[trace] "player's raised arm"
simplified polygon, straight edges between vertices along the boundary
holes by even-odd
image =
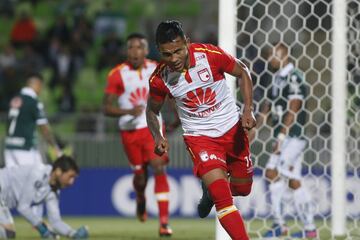
[[[164,100],[155,100],[153,97],[149,96],[147,104],[146,113],[146,117],[148,126],[155,141],[155,152],[159,155],[161,155],[168,151],[169,146],[168,145],[167,139],[163,136],[161,127],[159,122],[160,110],[164,103]]]
[[[50,146],[50,147],[54,152],[57,158],[58,157],[59,157],[64,154],[63,153],[56,140],[54,136],[53,132],[52,132],[49,124],[42,124],[44,125],[39,125],[39,127],[41,134],[46,141]]]
[[[238,78],[240,78],[240,90],[243,98],[244,104],[244,109],[242,119],[242,126],[245,128],[249,129],[253,128],[256,124],[256,122],[255,118],[253,114],[253,86],[251,77],[250,72],[247,66],[241,61],[237,59],[236,60],[236,61],[232,70],[233,71],[227,72],[230,74]]]

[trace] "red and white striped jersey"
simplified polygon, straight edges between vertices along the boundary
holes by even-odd
[[[200,44],[194,43],[189,46],[189,51],[190,65],[189,69],[181,73],[174,71],[163,63],[159,64],[157,68],[150,79],[150,95],[156,100],[162,101],[168,95],[175,99],[178,108],[178,112],[185,135],[201,135],[213,137],[217,137],[221,136],[225,133],[239,121],[240,110],[237,106],[231,92],[226,83],[224,73],[233,71],[236,59],[225,52],[220,48],[209,44]]]
[[[149,86],[148,81],[152,73],[156,69],[157,63],[153,61],[146,59],[143,67],[138,69],[134,69],[127,61],[119,65],[112,69],[108,75],[107,80],[107,85],[105,89],[105,93],[118,95],[118,104],[120,108],[125,109],[131,109],[137,106],[142,105],[146,107],[149,90]],[[137,117],[130,115],[125,115],[119,118],[119,122],[118,120],[120,130],[128,130],[139,129],[147,127],[145,109],[142,114]]]

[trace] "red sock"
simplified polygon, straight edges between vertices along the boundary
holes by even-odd
[[[169,204],[169,187],[166,174],[163,174],[159,175],[155,175],[155,194],[157,199],[159,211],[159,218],[160,224],[168,224],[168,220],[169,212],[168,208]]]
[[[219,220],[221,224],[228,233],[232,238],[234,240],[248,240],[249,238],[246,232],[246,231],[243,220],[239,212],[236,208],[235,206],[234,207],[236,210],[220,218],[219,216]]]
[[[209,185],[208,189],[214,202],[217,211],[217,215],[221,224],[233,240],[248,240],[249,238],[246,232],[245,226],[241,216],[237,208],[233,205],[233,201],[230,189],[229,184],[225,179],[218,179]]]

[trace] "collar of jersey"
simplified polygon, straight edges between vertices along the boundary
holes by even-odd
[[[191,68],[195,66],[196,64],[194,54],[194,48],[193,44],[191,44],[188,49],[189,55],[189,59],[190,63],[189,66],[190,64],[189,68]]]
[[[124,63],[128,66],[130,70],[140,70],[144,68],[146,69],[147,67],[147,60],[145,59],[144,58],[144,62],[142,66],[140,67],[138,68],[140,69],[135,69],[130,63],[130,62],[126,60]]]
[[[21,94],[26,95],[27,95],[33,98],[37,98],[37,94],[36,93],[32,88],[28,87],[25,87],[21,89]]]

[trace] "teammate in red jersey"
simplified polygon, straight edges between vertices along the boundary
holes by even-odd
[[[239,60],[224,52],[221,48],[208,44],[190,43],[188,38],[184,34],[181,24],[177,21],[166,21],[159,24],[156,31],[156,42],[162,61],[154,72],[150,79],[150,93],[146,111],[147,121],[156,144],[155,151],[159,154],[165,154],[168,150],[169,146],[166,138],[162,135],[161,126],[157,120],[166,96],[174,99],[177,107],[178,113],[184,133],[184,140],[194,163],[194,174],[201,179],[206,186],[205,191],[198,208],[200,217],[206,217],[214,203],[220,223],[233,239],[249,239],[241,215],[233,203],[232,195],[237,196],[245,196],[250,193],[252,184],[253,170],[246,131],[254,127],[256,123],[253,115],[252,82],[248,68]],[[228,73],[241,79],[240,85],[244,102],[244,110],[241,114],[229,89],[226,84],[224,73]]]
[[[119,118],[119,126],[122,142],[129,161],[134,173],[133,184],[136,194],[136,204],[137,202],[136,214],[140,221],[144,222],[147,218],[146,207],[145,189],[147,184],[148,174],[148,164],[152,167],[154,173],[155,183],[155,194],[157,199],[159,211],[160,231],[160,236],[169,236],[173,234],[168,224],[169,213],[168,209],[169,203],[169,186],[165,169],[168,159],[167,154],[160,156],[154,153],[154,149],[155,143],[147,126],[145,112],[149,90],[148,81],[157,64],[156,62],[146,59],[148,52],[148,43],[144,35],[137,33],[133,33],[127,37],[127,61],[113,68],[108,75],[107,84],[103,104],[103,111],[108,116]]]

